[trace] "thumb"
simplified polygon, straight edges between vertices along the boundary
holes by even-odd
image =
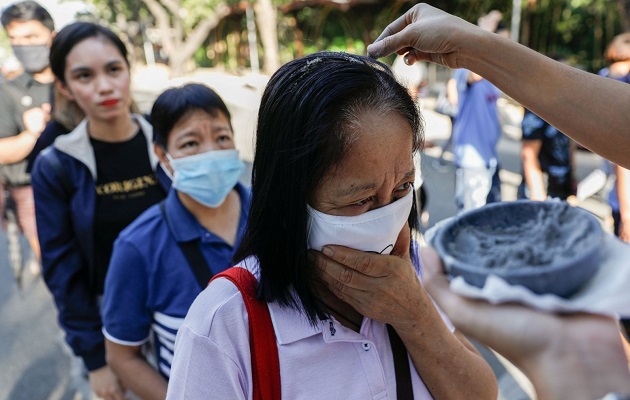
[[[50,103],[44,103],[41,105],[41,109],[47,114],[51,114],[50,113],[52,109],[52,108]]]
[[[384,57],[390,54],[395,53],[402,55],[413,49],[404,43],[403,31],[389,36],[384,37],[369,45],[368,44],[367,51],[369,57],[376,58]]]

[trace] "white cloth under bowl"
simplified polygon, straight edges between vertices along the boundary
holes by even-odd
[[[630,317],[630,245],[620,240],[609,233],[605,233],[601,252],[601,264],[595,275],[576,293],[567,299],[551,294],[536,294],[522,285],[512,285],[496,275],[488,275],[484,287],[480,288],[469,284],[460,276],[451,279],[450,286],[452,291],[466,297],[485,300],[493,304],[516,302],[538,309],[551,312],[588,312],[615,316]],[[425,233],[426,240],[430,244],[437,230],[443,225],[443,221]]]

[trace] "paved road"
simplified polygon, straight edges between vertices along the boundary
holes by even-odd
[[[6,258],[6,240],[4,232],[0,232],[0,400],[42,400],[75,399],[74,395],[69,387],[69,363],[60,346],[60,331],[56,322],[56,314],[51,297],[40,278],[35,278],[25,270],[23,288],[18,290]]]

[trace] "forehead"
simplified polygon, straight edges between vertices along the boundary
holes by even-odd
[[[5,29],[7,33],[10,38],[30,36],[39,35],[50,35],[52,32],[45,26],[39,21],[35,20],[24,21],[20,21],[14,20],[7,25]]]
[[[411,126],[406,119],[396,112],[380,113],[364,112],[357,116],[357,122],[350,127],[347,136],[348,143],[346,153],[338,166],[330,173],[328,178],[344,180],[345,178],[352,179],[362,177],[367,179],[389,174],[405,173],[414,168],[412,155],[414,136]]]
[[[124,61],[124,58],[118,49],[112,42],[105,38],[100,36],[96,36],[94,37],[90,37],[75,44],[66,57],[67,68],[75,65],[76,64],[83,64],[86,66],[96,66],[114,61]]]
[[[205,129],[230,128],[230,122],[223,112],[219,110],[215,110],[214,116],[203,110],[199,109],[195,109],[184,114],[173,126],[170,133],[172,137],[182,134],[188,133],[193,130]]]

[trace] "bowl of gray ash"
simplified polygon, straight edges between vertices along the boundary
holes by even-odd
[[[538,202],[526,200],[512,202],[491,203],[481,208],[464,213],[452,219],[437,231],[432,243],[442,260],[448,273],[452,276],[462,276],[467,283],[481,288],[490,274],[497,275],[511,285],[521,285],[538,294],[554,294],[566,298],[577,292],[598,270],[604,233],[596,217],[584,209],[570,206],[567,202],[555,201]]]

